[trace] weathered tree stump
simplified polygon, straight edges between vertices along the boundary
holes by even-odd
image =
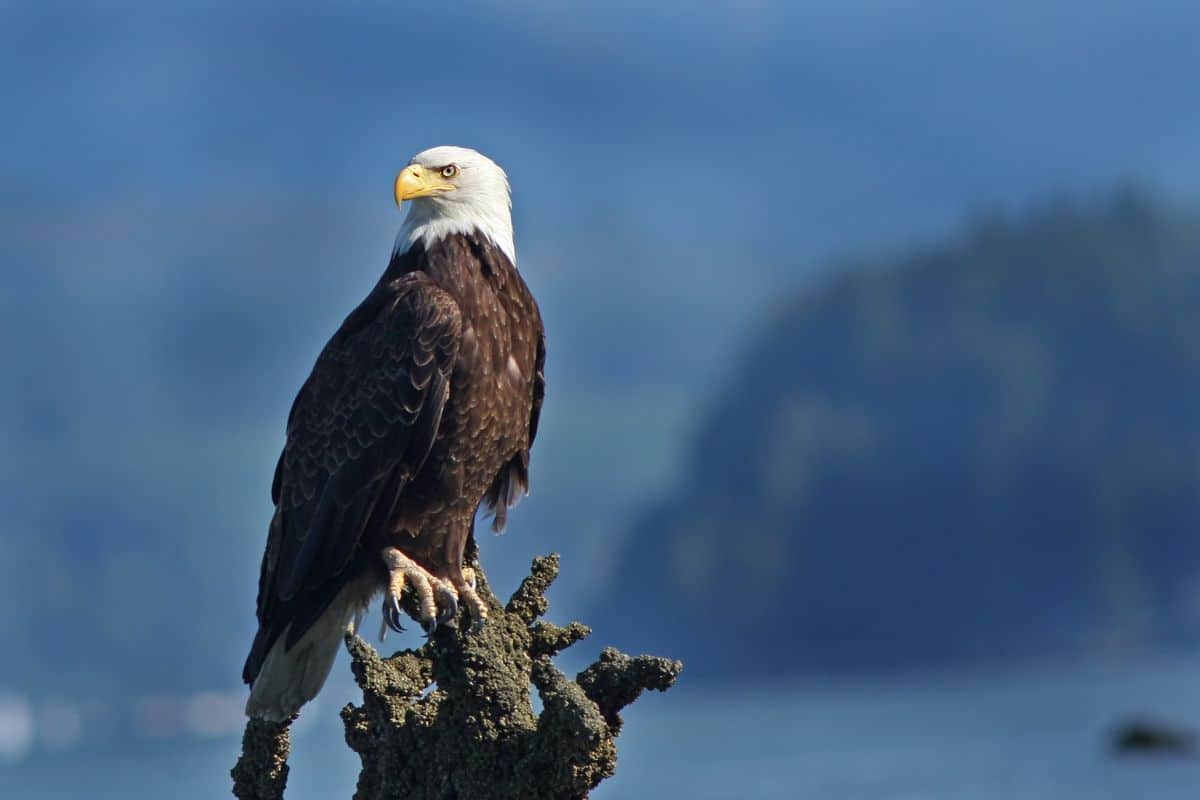
[[[233,794],[241,800],[275,800],[282,799],[289,769],[287,759],[290,752],[290,721],[278,723],[252,719],[247,722],[243,737],[242,753],[236,765],[230,773],[234,780]]]
[[[538,619],[549,608],[545,593],[560,569],[557,555],[535,559],[530,573],[505,606],[501,606],[476,563],[479,595],[489,607],[488,621],[481,631],[466,633],[455,627],[440,628],[426,645],[383,658],[359,636],[346,636],[355,678],[363,693],[363,703],[342,709],[347,742],[363,761],[354,800],[452,800],[583,798],[616,768],[616,739],[621,726],[620,711],[647,689],[665,690],[674,684],[683,664],[652,656],[629,657],[607,647],[598,661],[571,680],[553,664],[552,657],[589,634],[588,627],[575,622],[563,628]],[[281,797],[286,774],[286,730],[250,730],[266,723],[250,722],[247,727],[243,756],[234,770],[236,795],[243,800]],[[544,710],[535,716],[531,698],[531,685],[537,689]],[[261,771],[277,779],[252,780]],[[280,794],[261,793],[277,785]]]

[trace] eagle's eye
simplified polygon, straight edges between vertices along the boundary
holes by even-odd
[[[441,173],[443,177],[448,179],[454,177],[458,174],[459,170],[458,166],[453,163],[442,168]]]

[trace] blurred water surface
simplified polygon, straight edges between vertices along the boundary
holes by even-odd
[[[680,797],[698,800],[824,798],[851,800],[973,799],[978,800],[1167,800],[1192,797],[1200,779],[1200,761],[1155,757],[1117,758],[1108,753],[1106,736],[1114,724],[1133,714],[1171,720],[1200,718],[1197,659],[1141,662],[1101,667],[1052,667],[939,678],[934,676],[832,685],[746,686],[715,691],[685,684],[666,696],[648,695],[624,715],[628,724],[619,741],[619,772],[593,794],[597,800]],[[0,770],[0,796],[58,799],[156,797],[196,800],[226,795],[235,740],[224,739],[137,756],[89,757],[73,760],[71,770],[56,769],[49,756]],[[291,800],[324,800],[352,795],[358,760],[341,742],[340,722],[327,704],[317,722],[296,740],[287,796]]]

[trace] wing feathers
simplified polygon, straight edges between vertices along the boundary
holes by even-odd
[[[545,394],[544,366],[545,362],[545,341],[543,335],[538,341],[535,358],[532,400],[529,427],[529,446],[517,452],[499,471],[484,497],[484,502],[493,513],[492,530],[498,534],[506,528],[508,509],[516,505],[522,496],[529,493],[529,475],[530,449],[536,436]]]
[[[277,505],[262,569],[258,608],[260,625],[277,632],[290,625],[288,643],[298,640],[332,598],[325,585],[347,566],[373,513],[382,499],[390,509],[396,497],[381,498],[385,491],[398,495],[407,479],[418,472],[432,447],[446,402],[461,335],[461,316],[452,298],[421,273],[411,273],[378,288],[349,317],[327,345],[297,397],[289,416],[288,438],[273,477],[272,496]],[[255,672],[250,661],[262,661],[270,641],[247,661],[247,675]]]

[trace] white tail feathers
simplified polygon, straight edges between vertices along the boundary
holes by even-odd
[[[361,608],[361,603],[354,601],[352,592],[343,589],[323,614],[289,651],[284,651],[289,629],[284,630],[270,650],[252,686],[246,705],[246,716],[277,722],[287,720],[318,693],[328,677],[348,624]]]

